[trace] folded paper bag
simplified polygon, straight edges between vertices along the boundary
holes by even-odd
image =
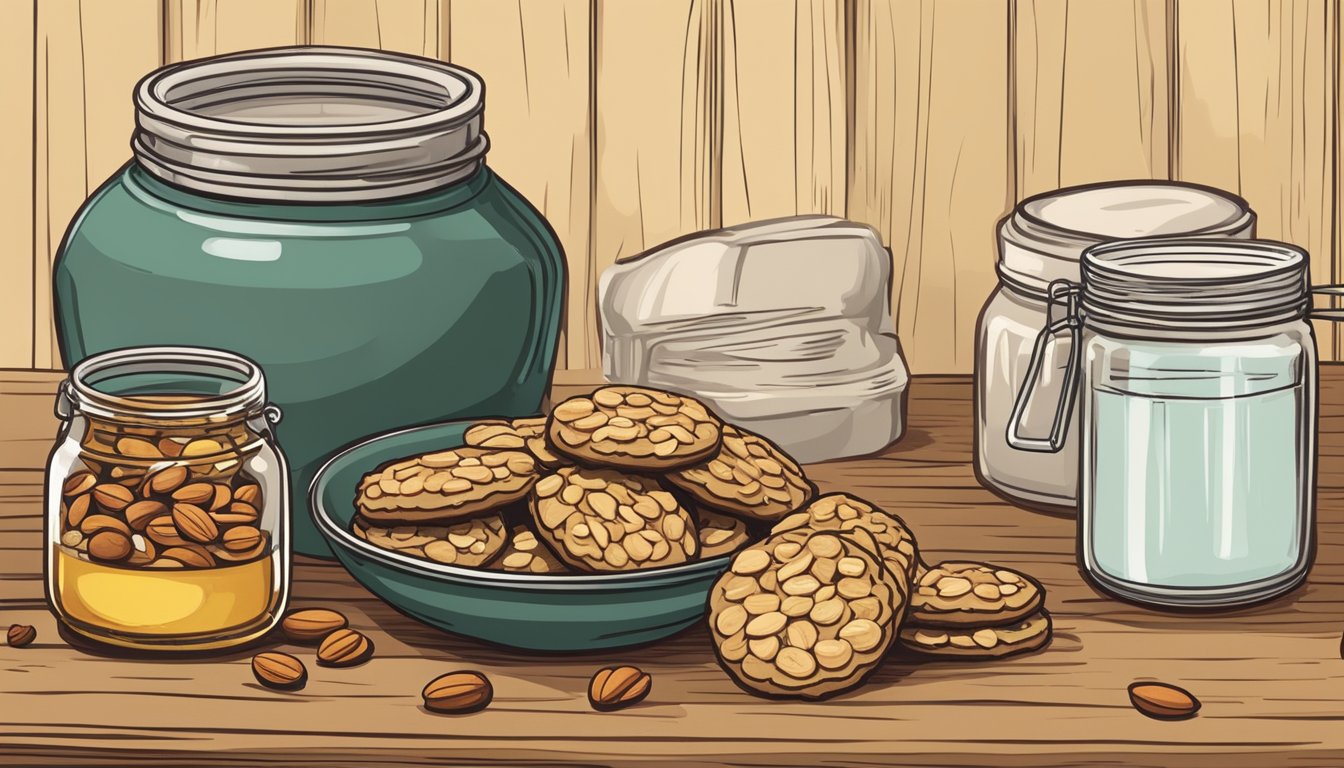
[[[670,389],[701,398],[727,420],[768,437],[802,461],[812,462],[876,452],[899,438],[904,430],[904,396],[909,379],[890,317],[891,256],[869,226],[829,216],[800,216],[741,225],[675,240],[611,266],[599,282],[604,372],[609,381]]]

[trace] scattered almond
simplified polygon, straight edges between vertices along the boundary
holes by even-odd
[[[350,667],[364,663],[372,657],[375,648],[372,641],[360,632],[347,628],[341,628],[327,634],[320,644],[317,654],[318,665],[333,667]]]
[[[299,690],[307,683],[307,671],[302,662],[293,656],[278,652],[264,652],[253,657],[251,664],[253,673],[258,682],[267,687],[282,690]]]
[[[611,711],[624,708],[642,701],[651,691],[652,683],[651,676],[634,666],[615,666],[601,669],[591,678],[588,696],[591,706],[597,711]]]
[[[345,616],[333,610],[321,608],[293,610],[282,619],[281,630],[290,641],[303,644],[316,643],[334,631],[348,627],[348,621]]]
[[[493,697],[493,688],[487,677],[480,672],[472,671],[457,671],[440,676],[429,682],[422,691],[425,708],[433,713],[464,714],[480,711],[488,706]]]
[[[7,641],[9,646],[17,648],[26,646],[32,643],[35,639],[37,634],[35,628],[30,625],[13,624],[9,627],[7,633]]]
[[[1180,720],[1192,717],[1199,711],[1201,704],[1198,699],[1182,688],[1161,682],[1137,682],[1128,686],[1128,693],[1132,704],[1139,712],[1153,719],[1168,720]]]

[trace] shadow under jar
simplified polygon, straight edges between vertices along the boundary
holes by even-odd
[[[255,363],[234,354],[209,349],[161,347],[121,350],[94,356],[77,366],[58,394],[58,413],[65,423],[48,464],[46,495],[46,586],[51,607],[64,626],[92,640],[123,647],[168,650],[209,650],[239,645],[264,634],[280,619],[286,601],[289,561],[287,534],[289,495],[285,461],[274,440],[271,425],[280,418],[278,410],[267,404],[264,378]]]

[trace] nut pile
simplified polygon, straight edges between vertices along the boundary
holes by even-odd
[[[371,544],[406,555],[446,564],[542,575],[621,572],[662,567],[731,554],[765,532],[763,527],[800,509],[816,490],[793,460],[766,439],[721,422],[695,399],[650,389],[612,385],[558,404],[549,418],[478,421],[464,433],[465,446],[391,462],[366,475],[359,485],[354,533]]]
[[[827,494],[778,522],[766,539],[739,552],[710,591],[709,628],[720,664],[742,688],[757,695],[821,699],[859,686],[893,644],[918,654],[983,659],[999,658],[1041,648],[1050,640],[1051,620],[1043,608],[1044,589],[1017,571],[978,563],[948,562],[921,570],[916,539],[902,520],[870,503],[845,494]]]
[[[271,553],[270,533],[261,521],[265,505],[261,483],[241,468],[244,448],[253,438],[246,432],[197,433],[187,436],[144,428],[124,427],[116,433],[94,428],[85,440],[80,460],[63,481],[61,492],[60,544],[78,558],[120,567],[163,569],[195,569],[221,567],[262,559]]]

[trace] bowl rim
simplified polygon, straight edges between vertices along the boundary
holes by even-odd
[[[320,533],[331,543],[351,554],[412,575],[473,586],[522,587],[530,589],[573,589],[577,587],[615,587],[620,588],[657,586],[701,578],[709,572],[725,570],[731,561],[732,553],[712,558],[656,568],[605,574],[570,574],[556,575],[507,572],[442,564],[385,550],[360,539],[339,525],[329,514],[323,496],[340,464],[354,462],[354,456],[382,442],[405,435],[461,425],[470,426],[486,417],[443,421],[395,429],[360,438],[344,447],[323,463],[309,485],[308,494],[309,511]]]

